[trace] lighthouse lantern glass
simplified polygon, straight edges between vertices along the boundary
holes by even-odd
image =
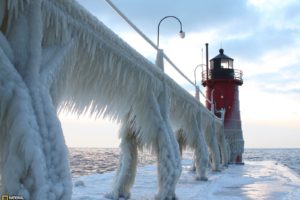
[[[233,69],[233,61],[231,60],[226,59],[222,59],[221,62],[221,68]]]

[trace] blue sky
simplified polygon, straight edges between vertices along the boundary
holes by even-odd
[[[160,47],[189,78],[193,80],[195,67],[202,62],[202,48],[205,53],[205,43],[209,43],[209,57],[211,58],[217,55],[220,47],[224,48],[226,54],[234,59],[234,68],[243,70],[244,76],[244,83],[240,88],[240,106],[245,143],[245,147],[264,147],[268,148],[285,147],[300,147],[300,13],[300,1],[296,0],[221,0],[212,0],[208,1],[202,0],[165,0],[161,1],[155,0],[148,1],[134,0],[127,1],[121,0],[113,0],[112,2],[139,28],[155,43],[157,38],[157,25],[161,18],[168,15],[176,15],[182,22],[186,37],[182,39],[178,37],[179,26],[177,21],[170,19],[165,20],[160,26]],[[117,134],[119,125],[105,120],[96,120],[85,117],[78,118],[73,116],[62,114],[61,119],[66,141],[69,146],[112,147],[117,147],[119,142]],[[155,50],[127,25],[124,20],[113,11],[104,0],[80,0],[79,2],[95,16],[148,59],[153,61],[156,54]],[[170,66],[166,65],[166,73],[174,79],[187,90],[194,94],[193,87],[177,74]],[[200,82],[200,69],[197,75]],[[204,92],[206,88],[200,88]]]

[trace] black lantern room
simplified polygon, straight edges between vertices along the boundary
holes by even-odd
[[[210,60],[210,66],[211,78],[216,79],[232,79],[234,78],[233,59],[224,54],[224,50],[220,48],[219,52],[220,54]]]

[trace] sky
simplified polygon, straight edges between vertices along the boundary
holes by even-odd
[[[157,30],[158,22],[165,16],[172,15],[179,18],[186,34],[184,40],[178,36],[179,28],[178,22],[170,17],[160,24],[160,46],[168,56],[190,79],[194,81],[194,70],[197,65],[205,63],[205,43],[209,43],[209,59],[219,54],[219,49],[223,48],[225,54],[234,59],[234,68],[242,70],[244,83],[239,89],[242,126],[246,148],[300,148],[300,80],[300,20],[300,0],[294,0],[209,0],[166,0],[162,1],[156,0],[147,1],[135,0],[126,1],[122,0],[113,0],[112,2],[148,37],[155,43],[157,39]],[[63,113],[60,116],[67,145],[71,147],[118,147],[119,143],[118,134],[118,123],[107,120],[73,116]],[[79,0],[78,2],[124,40],[153,63],[157,52],[141,37],[103,0]],[[194,87],[182,78],[165,61],[165,72],[184,88],[194,95]],[[201,69],[196,70],[197,83],[201,86]],[[201,87],[201,91],[205,93],[205,88]]]

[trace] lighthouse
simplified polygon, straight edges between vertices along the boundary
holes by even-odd
[[[202,73],[202,84],[206,89],[206,97],[213,103],[213,107],[207,100],[206,103],[206,107],[210,110],[214,109],[213,111],[216,115],[220,114],[218,112],[221,108],[225,108],[224,130],[226,139],[230,147],[230,162],[237,164],[242,164],[242,155],[244,151],[244,143],[242,130],[241,123],[240,111],[239,98],[239,88],[243,83],[242,74],[242,70],[234,69],[233,64],[234,59],[231,58],[224,54],[224,49],[220,49],[218,55],[210,60],[210,66],[208,66],[208,44],[206,44],[206,69]]]

